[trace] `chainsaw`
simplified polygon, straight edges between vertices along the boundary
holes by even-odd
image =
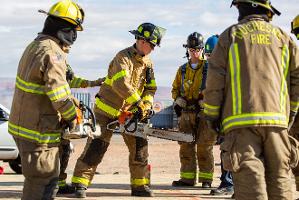
[[[107,129],[115,132],[116,133],[123,133],[125,134],[143,138],[147,140],[147,136],[155,137],[157,138],[175,141],[186,142],[190,143],[194,141],[194,137],[192,133],[185,133],[181,132],[171,129],[166,129],[154,128],[150,122],[149,124],[149,119],[154,115],[154,111],[151,111],[149,116],[145,119],[141,120],[139,120],[140,113],[136,112],[134,113],[127,111],[123,112],[122,112],[118,119],[112,122],[107,125]],[[115,127],[117,128],[112,128]]]
[[[96,119],[94,114],[90,107],[86,105],[81,101],[80,102],[78,106],[76,106],[77,119],[76,117],[77,123],[75,127],[75,128],[70,131],[70,129],[66,127],[63,133],[62,138],[67,139],[79,139],[88,137],[92,137],[92,133],[96,131]]]

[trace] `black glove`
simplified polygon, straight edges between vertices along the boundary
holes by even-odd
[[[178,118],[179,117],[180,117],[182,113],[182,107],[180,107],[180,106],[176,104],[174,107],[175,112]]]

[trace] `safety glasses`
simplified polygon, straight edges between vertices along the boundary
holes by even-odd
[[[193,48],[189,48],[188,50],[193,53],[197,53],[201,51],[203,48],[199,48],[195,49]]]

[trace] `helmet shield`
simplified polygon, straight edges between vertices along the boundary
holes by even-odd
[[[147,41],[155,46],[157,45],[160,46],[161,40],[164,35],[165,35],[166,29],[163,28],[150,23],[143,23],[136,29],[138,30],[134,30],[128,31],[132,34],[135,35],[136,38],[141,38]]]

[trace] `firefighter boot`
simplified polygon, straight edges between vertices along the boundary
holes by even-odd
[[[131,196],[149,197],[154,197],[154,195],[150,188],[146,185],[142,186],[136,187],[132,187],[131,192]]]
[[[73,194],[75,191],[75,187],[71,185],[65,184],[67,185],[61,186],[60,185],[57,193],[58,194]]]
[[[173,181],[172,184],[173,187],[191,187],[195,185],[195,184],[188,183],[181,180],[177,180],[179,181]]]
[[[75,191],[75,197],[78,198],[86,198],[86,192],[87,188],[79,186],[76,186]]]

